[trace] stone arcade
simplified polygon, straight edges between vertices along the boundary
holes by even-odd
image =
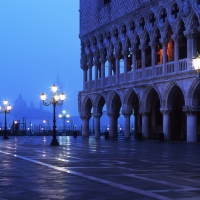
[[[109,121],[109,137],[117,137],[118,118],[121,113],[124,117],[124,138],[130,138],[130,116],[134,113],[135,125],[135,132],[142,132],[143,139],[152,139],[156,133],[163,132],[165,140],[184,140],[190,142],[196,142],[200,133],[200,79],[193,65],[193,58],[200,49],[200,0],[138,0],[80,0],[80,29],[81,51],[81,68],[83,71],[83,90],[79,92],[78,101],[79,111],[82,122],[82,137],[89,137],[89,121],[92,115],[94,119],[95,138],[100,138],[100,121],[103,111],[103,107],[106,107],[106,111]]]

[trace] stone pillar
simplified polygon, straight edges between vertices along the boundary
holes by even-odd
[[[150,135],[150,128],[149,119],[149,115],[150,111],[148,110],[140,110],[140,114],[142,115],[142,135],[143,139],[148,139]]]
[[[140,45],[141,54],[142,54],[141,58],[142,66],[142,78],[145,78],[146,76],[146,69],[145,71],[146,65],[146,52],[147,46],[145,45]]]
[[[116,84],[119,84],[119,77],[120,71],[120,67],[119,63],[120,55],[115,55],[116,63]]]
[[[156,58],[156,43],[155,42],[152,42],[148,44],[151,46],[151,57],[152,63],[151,61],[152,69],[152,74],[153,78],[156,74],[155,72]]]
[[[107,112],[107,114],[109,118],[109,138],[115,138],[116,137],[118,133],[117,132],[117,119],[119,118],[117,118],[115,113],[111,112]]]
[[[137,79],[136,78],[136,55],[137,49],[135,48],[131,48],[132,58],[132,66],[133,80]]]
[[[108,56],[107,58],[108,62],[108,79],[109,85],[112,85],[112,61],[113,57],[112,56]]]
[[[100,118],[102,114],[101,113],[97,113],[93,115],[94,119],[94,123],[95,133],[95,138],[98,139],[100,138]]]
[[[187,142],[196,142],[197,140],[197,117],[196,113],[200,111],[200,107],[198,106],[194,107],[196,106],[184,106],[183,108],[183,112],[185,112],[187,116]]]
[[[123,51],[122,53],[124,60],[124,81],[126,84],[127,80],[127,61],[128,57],[127,59],[128,53],[128,51]]]
[[[89,120],[91,116],[91,114],[84,114],[86,115],[81,115],[80,117],[82,121],[82,137],[89,137]]]
[[[179,61],[178,63],[179,59],[179,42],[180,36],[178,35],[172,35],[171,38],[173,39],[174,43],[174,61],[175,65],[174,68],[174,72],[176,72],[176,74],[179,70]]]
[[[105,59],[102,59],[100,60],[101,64],[101,86],[104,87],[104,83],[105,73]]]
[[[162,38],[161,40],[160,38],[161,45],[162,43],[163,55],[163,60],[162,61],[163,65],[162,69],[162,73],[164,76],[167,72],[166,68],[167,58],[167,38]]]
[[[95,61],[94,63],[95,69],[95,84],[97,88],[98,86],[98,69],[100,62],[99,61]]]
[[[130,115],[132,114],[130,110],[130,113],[128,110],[127,112],[123,111],[122,113],[124,116],[124,138],[126,139],[130,139]]]
[[[193,51],[193,45],[194,33],[191,31],[185,31],[184,33],[187,39],[187,70],[188,70],[192,69],[192,65]]]
[[[86,87],[85,89],[85,84],[87,81],[87,68],[83,68],[83,88],[85,91]]]
[[[163,127],[164,139],[169,141],[171,137],[171,125],[170,118],[170,114],[172,111],[172,109],[168,109],[162,108],[160,110],[163,115]]]

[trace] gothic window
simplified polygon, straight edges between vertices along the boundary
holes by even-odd
[[[161,23],[164,24],[166,22],[167,18],[167,13],[165,8],[163,8],[160,13],[160,14],[159,18]]]
[[[175,19],[178,17],[179,12],[179,8],[177,3],[176,3],[174,4],[173,5],[171,11],[172,18]]]
[[[136,33],[135,32],[135,22],[133,20],[130,25],[130,29],[132,34]]]
[[[156,21],[154,13],[151,13],[149,17],[149,22],[152,28],[155,24],[155,19]]]

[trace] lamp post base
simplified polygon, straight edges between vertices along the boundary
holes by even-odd
[[[4,135],[3,139],[9,139],[7,135]]]
[[[54,139],[52,140],[50,145],[53,146],[58,146],[59,144],[57,140],[58,139]]]

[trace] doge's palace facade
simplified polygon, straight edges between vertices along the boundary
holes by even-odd
[[[136,132],[141,132],[144,139],[152,139],[156,133],[164,133],[165,140],[184,140],[190,142],[196,142],[200,134],[200,79],[193,63],[193,58],[200,49],[200,0],[92,0],[80,0],[80,30],[81,52],[81,68],[83,72],[83,90],[79,92],[78,101],[79,111],[82,122],[82,137],[89,137],[89,121],[92,115],[94,119],[95,138],[100,138],[100,119],[103,113],[102,109],[106,106],[106,111],[109,121],[109,137],[117,137],[118,119],[121,113],[124,117],[124,138],[130,138],[130,116],[134,114]]]

